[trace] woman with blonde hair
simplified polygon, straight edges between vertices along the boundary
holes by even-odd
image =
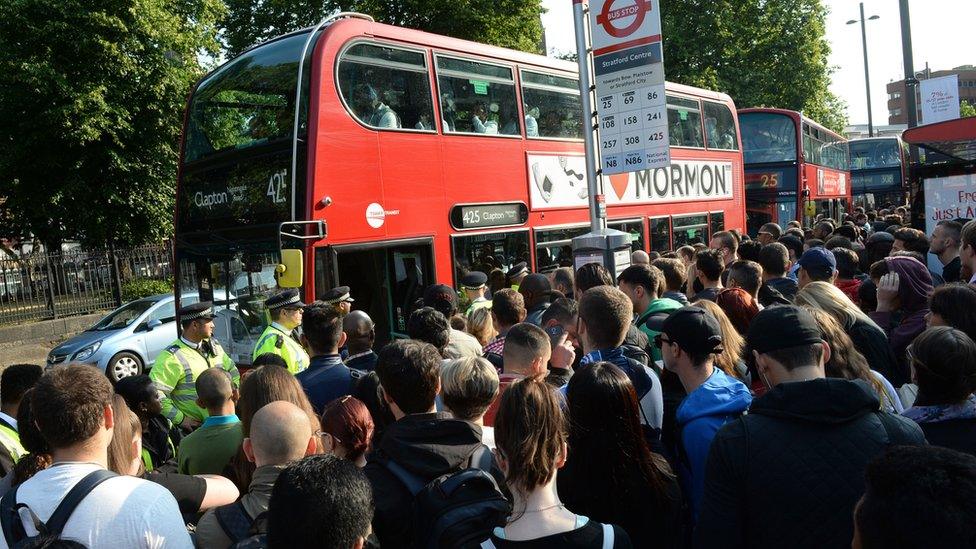
[[[794,303],[809,309],[819,309],[829,314],[838,323],[852,340],[855,349],[863,355],[871,369],[878,372],[887,379],[898,370],[898,361],[883,330],[856,305],[837,287],[827,282],[817,281],[808,284],[798,292]]]
[[[718,321],[722,331],[722,344],[723,350],[721,354],[717,356],[714,364],[726,374],[740,380],[745,380],[747,376],[747,369],[745,364],[742,360],[745,341],[721,307],[713,301],[703,299],[694,303],[695,306],[703,308],[712,314]]]
[[[468,316],[467,330],[469,334],[473,335],[481,344],[483,348],[495,338],[498,334],[493,324],[490,307],[481,307],[473,310]]]
[[[903,412],[904,408],[894,388],[881,374],[870,369],[864,356],[855,348],[851,339],[840,324],[827,312],[820,309],[804,306],[811,314],[817,322],[824,340],[828,343],[831,353],[825,365],[826,377],[852,380],[859,379],[868,383],[876,393],[885,411],[899,414]]]

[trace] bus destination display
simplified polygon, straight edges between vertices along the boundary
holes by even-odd
[[[456,229],[472,229],[502,227],[524,224],[528,218],[528,209],[523,203],[505,203],[503,204],[464,205],[455,206],[451,211],[451,224]]]

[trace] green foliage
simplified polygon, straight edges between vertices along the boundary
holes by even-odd
[[[964,100],[960,105],[960,117],[972,117],[976,116],[976,106]]]
[[[161,294],[173,293],[173,279],[162,280],[140,277],[129,280],[122,285],[122,299],[124,303],[145,297]]]
[[[778,107],[796,110],[840,133],[846,123],[845,104],[828,90],[832,68],[828,65],[829,46],[825,37],[827,8],[819,0],[668,0],[662,3],[662,25],[665,33],[664,54],[667,80],[726,92],[732,96],[738,107]]]
[[[540,16],[543,11],[539,0],[289,0],[226,0],[228,15],[221,26],[229,55],[236,55],[252,45],[288,32],[317,24],[326,15],[340,11],[354,11],[370,15],[380,22],[526,51],[540,53],[543,31]]]
[[[178,146],[187,91],[201,74],[200,55],[217,55],[216,25],[224,10],[222,0],[6,0],[0,3],[0,142],[0,195],[7,199],[0,207],[0,235],[33,235],[50,244],[73,238],[95,246],[111,241],[126,245],[158,240],[171,233]]]

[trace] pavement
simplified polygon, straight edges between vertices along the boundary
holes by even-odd
[[[0,345],[0,368],[4,367],[11,364],[22,363],[31,363],[43,366],[45,363],[47,355],[55,346],[67,339],[67,337],[63,337],[58,339],[34,341]]]

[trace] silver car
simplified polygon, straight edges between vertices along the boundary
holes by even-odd
[[[65,363],[94,365],[105,371],[112,382],[150,370],[160,352],[177,339],[174,296],[170,294],[162,294],[132,301],[111,312],[90,328],[55,347],[47,356],[47,365],[52,366]],[[236,343],[227,341],[231,333],[241,339],[240,316],[232,309],[218,308],[214,335],[228,352],[227,343],[241,348],[230,356],[237,362],[253,349],[253,337]],[[191,304],[200,300],[196,294],[183,294],[181,298],[181,305]],[[214,295],[219,300],[224,299],[224,295]],[[220,290],[214,294],[224,294]]]

